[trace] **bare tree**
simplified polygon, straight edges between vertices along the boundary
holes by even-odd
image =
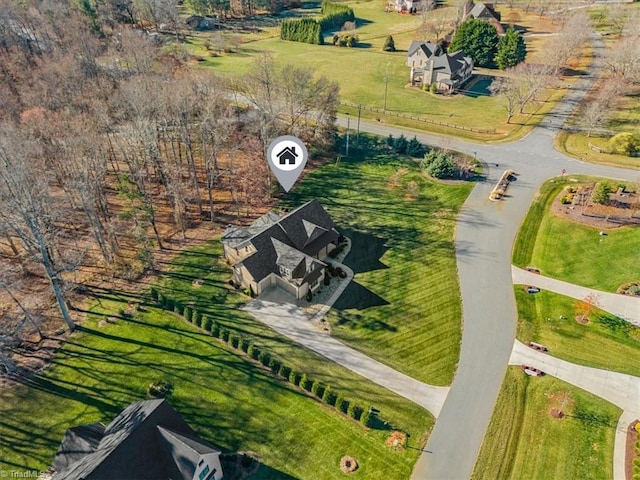
[[[505,76],[496,78],[492,83],[490,87],[491,94],[503,97],[505,101],[504,106],[507,115],[506,122],[508,125],[518,109],[519,104],[519,100],[521,96],[521,85],[513,78]]]
[[[40,158],[37,145],[14,129],[5,124],[0,131],[0,215],[2,222],[9,226],[13,234],[18,238],[30,256],[44,267],[45,274],[49,280],[60,311],[65,322],[70,330],[75,330],[75,324],[70,315],[65,298],[63,272],[77,268],[79,262],[63,257],[60,253],[58,221],[64,218],[64,212],[60,208],[59,202],[50,195],[45,166],[39,162]]]
[[[640,35],[624,35],[612,49],[612,51],[608,54],[606,66],[613,76],[621,77],[625,82],[636,83],[640,82]]]
[[[591,95],[586,98],[584,102],[580,117],[580,123],[587,132],[587,137],[590,137],[593,131],[597,126],[601,126],[604,122],[615,109],[616,103],[616,99],[626,91],[626,84],[618,77],[612,77],[605,80],[593,90]]]

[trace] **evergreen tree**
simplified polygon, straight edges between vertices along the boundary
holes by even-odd
[[[475,19],[471,19],[462,23],[456,32],[448,50],[451,52],[461,50],[473,59],[475,65],[483,67],[492,67],[496,55],[499,38],[496,28],[491,24],[481,20]]]
[[[495,61],[498,67],[503,70],[513,67],[524,60],[526,56],[526,47],[523,37],[511,26],[500,40],[499,39]]]
[[[386,39],[383,47],[383,51],[390,52],[396,52],[395,43],[393,38],[390,34]]]

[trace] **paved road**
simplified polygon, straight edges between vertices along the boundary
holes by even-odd
[[[437,418],[439,415],[450,387],[438,387],[425,384],[395,370],[375,360],[356,350],[349,347],[320,331],[308,320],[299,307],[286,302],[273,302],[257,299],[252,301],[243,308],[268,326],[291,339],[337,363],[425,408]]]
[[[616,294],[597,290],[591,289],[534,273],[512,266],[512,278],[514,284],[531,285],[576,299],[583,300],[589,295],[593,295],[597,300],[597,306],[635,325],[640,326],[640,297]]]
[[[488,165],[487,179],[476,186],[465,203],[458,219],[455,242],[463,305],[463,332],[459,365],[449,394],[427,444],[426,451],[417,462],[412,479],[444,479],[463,480],[470,477],[500,389],[515,339],[516,306],[512,290],[511,269],[511,251],[515,235],[537,190],[546,179],[560,175],[563,168],[568,174],[581,173],[635,182],[640,176],[639,172],[585,163],[565,156],[554,150],[553,139],[590,87],[593,79],[590,74],[575,82],[563,99],[541,124],[522,140],[507,145],[483,145],[388,127],[379,123],[360,122],[361,131],[384,135],[415,135],[423,142],[475,154]],[[488,200],[489,193],[503,171],[509,167],[519,173],[518,180],[511,185],[505,201],[493,202]],[[594,38],[594,53],[599,56],[603,48],[602,40]],[[346,127],[346,118],[339,118],[339,124]],[[594,61],[597,70],[601,59]]]

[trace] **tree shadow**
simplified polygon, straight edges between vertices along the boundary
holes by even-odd
[[[375,293],[355,281],[351,281],[343,293],[338,299],[333,306],[334,309],[341,311],[353,309],[362,310],[372,307],[389,305],[389,302]]]

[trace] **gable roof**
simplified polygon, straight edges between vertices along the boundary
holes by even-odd
[[[440,55],[443,53],[442,49],[440,45],[429,42],[412,41],[407,53],[408,58],[412,56],[419,50],[423,51],[427,58],[429,58],[434,55]]]
[[[463,69],[466,66],[473,66],[472,59],[469,57],[464,55],[464,51],[458,51],[451,54],[445,54],[433,57],[432,60],[434,63],[434,71],[438,70],[449,74],[453,77],[457,75],[459,71]]]
[[[326,264],[313,258],[321,249],[338,238],[338,234],[335,228],[335,223],[317,200],[312,200],[299,207],[265,228],[261,228],[257,234],[251,235],[249,229],[254,228],[255,222],[247,229],[235,227],[227,232],[222,238],[223,243],[234,248],[250,244],[255,248],[255,252],[240,261],[235,265],[243,265],[249,272],[255,281],[259,282],[272,273],[280,276],[279,265],[293,272],[304,260],[306,268],[301,271],[306,271],[313,266],[314,262],[319,266]],[[243,238],[241,243],[236,242],[237,238]]]
[[[84,452],[70,451],[68,447],[79,445],[68,440],[73,436],[66,432],[53,464],[57,471],[52,478],[62,480],[83,480],[99,479],[142,480],[146,479],[191,478],[197,466],[197,460],[193,445],[200,444],[199,448],[208,453],[219,451],[201,439],[172,407],[163,399],[136,402],[126,408],[102,431],[94,425],[80,427],[84,433],[83,438],[87,439],[89,429],[91,433],[91,441],[85,440],[90,447]],[[176,457],[176,451],[182,455]],[[64,467],[59,471],[57,467]]]
[[[473,7],[468,14],[468,16],[473,18],[480,19],[492,19],[497,20],[492,10],[488,6],[483,3],[477,2],[479,3],[475,3]]]

